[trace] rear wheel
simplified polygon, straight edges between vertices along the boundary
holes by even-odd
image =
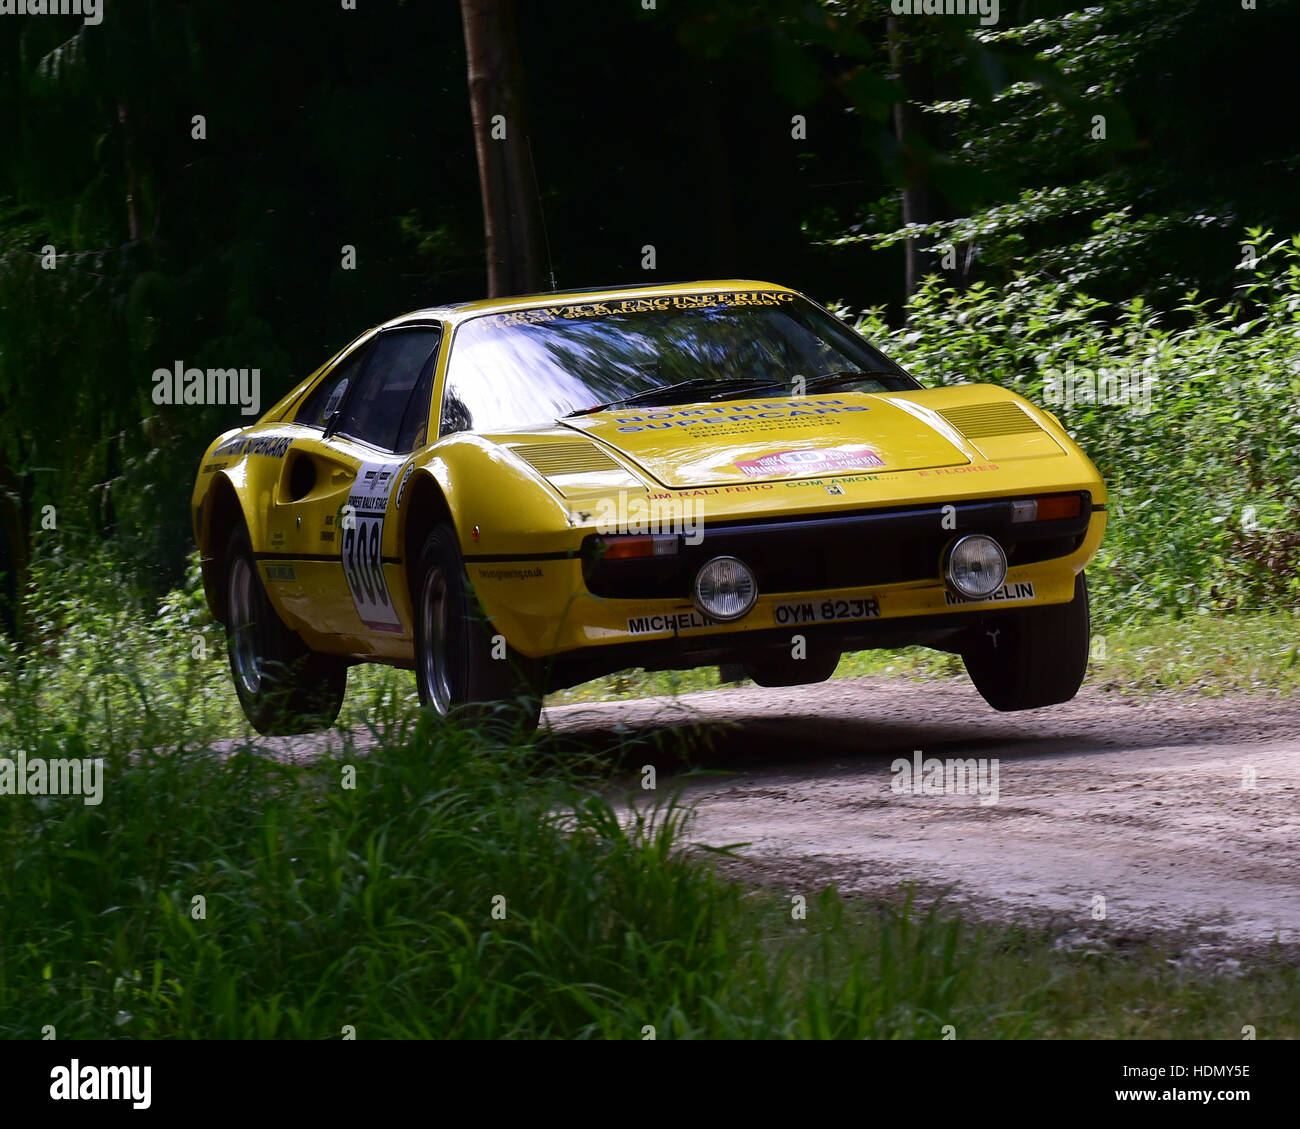
[[[242,529],[231,537],[226,560],[227,594],[227,643],[231,670],[239,700],[247,718],[260,733],[268,735],[296,734],[329,727],[336,719],[346,691],[347,667],[341,659],[311,651],[298,635],[285,626],[271,604],[257,571],[247,534]]]
[[[421,702],[443,716],[454,713],[476,719],[499,715],[518,721],[529,731],[537,727],[542,703],[531,662],[510,647],[501,635],[494,635],[472,593],[451,525],[436,526],[425,542],[414,579],[416,680]]]
[[[1086,672],[1090,639],[1090,612],[1086,578],[1082,572],[1076,578],[1074,599],[1066,604],[1026,609],[985,618],[962,651],[963,662],[976,688],[992,708],[1006,712],[1044,707],[1068,701],[1076,695]]]

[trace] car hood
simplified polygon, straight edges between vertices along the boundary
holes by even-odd
[[[872,394],[839,393],[831,395],[699,403],[666,407],[628,407],[562,420],[563,426],[606,443],[653,478],[667,487],[695,487],[966,465],[973,460],[959,445],[961,437],[932,412]]]

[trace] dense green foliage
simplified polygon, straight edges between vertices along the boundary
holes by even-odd
[[[1009,387],[1052,409],[1096,463],[1113,494],[1105,545],[1090,571],[1096,621],[1113,624],[1160,613],[1248,610],[1300,605],[1300,367],[1295,354],[1300,335],[1300,237],[1278,241],[1268,232],[1254,231],[1246,245],[1255,261],[1254,270],[1243,270],[1239,300],[1227,302],[1190,293],[1167,315],[1138,298],[1113,308],[1042,277],[1020,276],[999,290],[979,284],[959,293],[932,276],[912,299],[906,329],[892,330],[880,309],[857,318],[859,329],[929,384],[987,381]],[[1115,402],[1058,403],[1069,390],[1091,389]]]
[[[942,165],[923,173],[937,197],[921,222],[904,227],[890,197],[868,210],[840,238],[886,249],[911,234],[929,248],[954,251],[951,266],[930,260],[951,282],[1004,284],[1020,272],[1074,286],[1116,303],[1139,295],[1171,307],[1188,287],[1225,296],[1236,282],[1236,242],[1243,228],[1258,224],[1286,231],[1300,230],[1296,199],[1287,186],[1298,155],[1295,123],[1269,110],[1295,101],[1298,75],[1277,53],[1300,29],[1300,5],[1288,2],[1251,6],[1208,0],[1135,0],[1120,4],[1007,4],[997,26],[978,29],[965,47],[936,40],[933,28],[922,23],[908,28],[918,67],[934,81],[913,95],[925,106],[920,125],[944,150],[970,191],[955,193],[935,177]],[[1003,79],[994,98],[979,98],[949,76],[977,50]]]
[[[1289,102],[1295,71],[1275,54],[1295,31],[1300,5],[1271,3],[1251,12],[1202,0],[1172,6],[1153,0],[1101,7],[1003,2],[996,27],[961,18],[900,18],[872,0],[706,0],[688,5],[519,5],[529,137],[560,286],[711,276],[769,277],[857,307],[903,308],[902,236],[955,251],[955,268],[927,260],[959,292],[981,281],[1004,293],[1019,272],[1111,301],[1112,313],[1140,294],[1168,319],[1187,285],[1222,302],[1234,283],[1235,241],[1249,224],[1300,231],[1300,207],[1286,181],[1300,141],[1293,118],[1264,111]],[[0,599],[13,614],[13,585],[55,519],[58,539],[118,542],[132,580],[158,595],[180,579],[190,534],[185,503],[198,452],[214,434],[245,419],[235,407],[166,407],[151,402],[153,371],[175,364],[259,369],[264,407],[358,331],[402,310],[483,292],[483,235],[458,7],[373,0],[352,11],[295,0],[257,10],[257,35],[226,4],[143,0],[110,7],[102,24],[86,27],[73,17],[0,20],[0,498]],[[900,189],[929,201],[918,228],[901,230]],[[899,100],[920,112],[906,133],[895,129]],[[1096,113],[1107,116],[1106,138],[1091,136]],[[345,269],[343,247],[356,248],[356,270]],[[958,298],[931,289],[927,307]],[[655,270],[643,269],[645,247],[656,248]]]
[[[665,1037],[698,1034],[938,1035],[933,1015],[952,1015],[970,961],[958,957],[957,928],[895,920],[882,930],[890,945],[852,963],[848,996],[832,992],[831,952],[809,954],[819,974],[814,1014],[800,1014],[780,966],[772,968],[738,912],[740,893],[713,881],[677,847],[682,815],[669,807],[624,827],[609,804],[537,773],[541,754],[449,726],[433,733],[426,717],[416,733],[388,734],[368,756],[350,750],[307,769],[286,767],[244,751],[225,758],[199,752],[110,758],[113,785],[100,809],[52,803],[3,806],[0,912],[5,958],[0,965],[0,1035],[25,1035],[48,1022],[64,1037],[148,1036],[340,1038],[348,1024],[362,1037],[641,1036],[646,1023]],[[207,899],[203,917],[192,915],[194,897]],[[356,789],[341,785],[349,766],[356,771]],[[892,975],[866,975],[880,961]]]
[[[0,20],[0,499],[0,573],[19,574],[46,505],[56,505],[60,537],[113,538],[124,547],[132,578],[158,594],[179,579],[190,538],[187,503],[197,457],[216,433],[249,420],[234,406],[156,406],[151,374],[175,364],[260,370],[264,409],[358,333],[402,311],[484,294],[483,231],[458,5],[368,0],[355,11],[297,0],[241,11],[219,1],[110,3],[102,25],[58,18]],[[854,278],[862,251],[812,247],[800,228],[804,211],[864,155],[835,95],[798,87],[799,106],[819,105],[823,144],[814,177],[791,134],[788,91],[755,82],[753,69],[800,65],[802,8],[774,2],[760,21],[784,47],[771,58],[705,58],[708,37],[688,26],[705,12],[668,4],[651,13],[630,5],[521,5],[531,142],[558,284],[567,287],[690,277],[769,276],[805,284]],[[656,269],[642,269],[645,246],[656,249]],[[355,248],[355,269],[345,269],[345,247]]]

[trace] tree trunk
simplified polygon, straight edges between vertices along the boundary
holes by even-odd
[[[129,242],[134,243],[139,242],[141,229],[139,206],[139,178],[136,165],[136,155],[132,129],[127,106],[120,103],[117,108],[118,120],[123,132],[123,149],[126,179],[125,202],[126,206]]]
[[[927,142],[917,103],[928,99],[932,83],[928,65],[915,57],[916,45],[907,43],[898,19],[891,17],[887,21],[891,68],[897,74],[904,93],[904,99],[894,105],[894,123],[904,178],[901,200],[903,224],[932,222],[935,212],[934,201],[925,176],[923,161],[918,160],[917,146]],[[922,250],[919,240],[910,238],[905,241],[905,292],[909,299],[918,287],[923,276],[935,269],[935,256]]]
[[[543,285],[540,212],[529,146],[523,68],[519,49],[514,0],[460,0],[467,53],[469,90],[484,217],[489,297],[497,297],[540,290]]]
[[[15,635],[18,625],[18,610],[29,566],[29,530],[23,497],[24,491],[23,484],[11,471],[4,456],[0,454],[0,574],[0,629],[11,635]]]

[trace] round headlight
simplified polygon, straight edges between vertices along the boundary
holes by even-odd
[[[969,534],[958,539],[949,550],[945,573],[948,582],[960,595],[973,599],[983,599],[995,592],[1004,584],[1007,572],[1007,559],[999,543],[992,537],[982,534]]]
[[[741,618],[751,610],[757,598],[757,586],[753,572],[745,563],[734,557],[724,556],[714,558],[703,565],[696,575],[693,586],[695,606],[704,614],[714,620],[727,621]]]

